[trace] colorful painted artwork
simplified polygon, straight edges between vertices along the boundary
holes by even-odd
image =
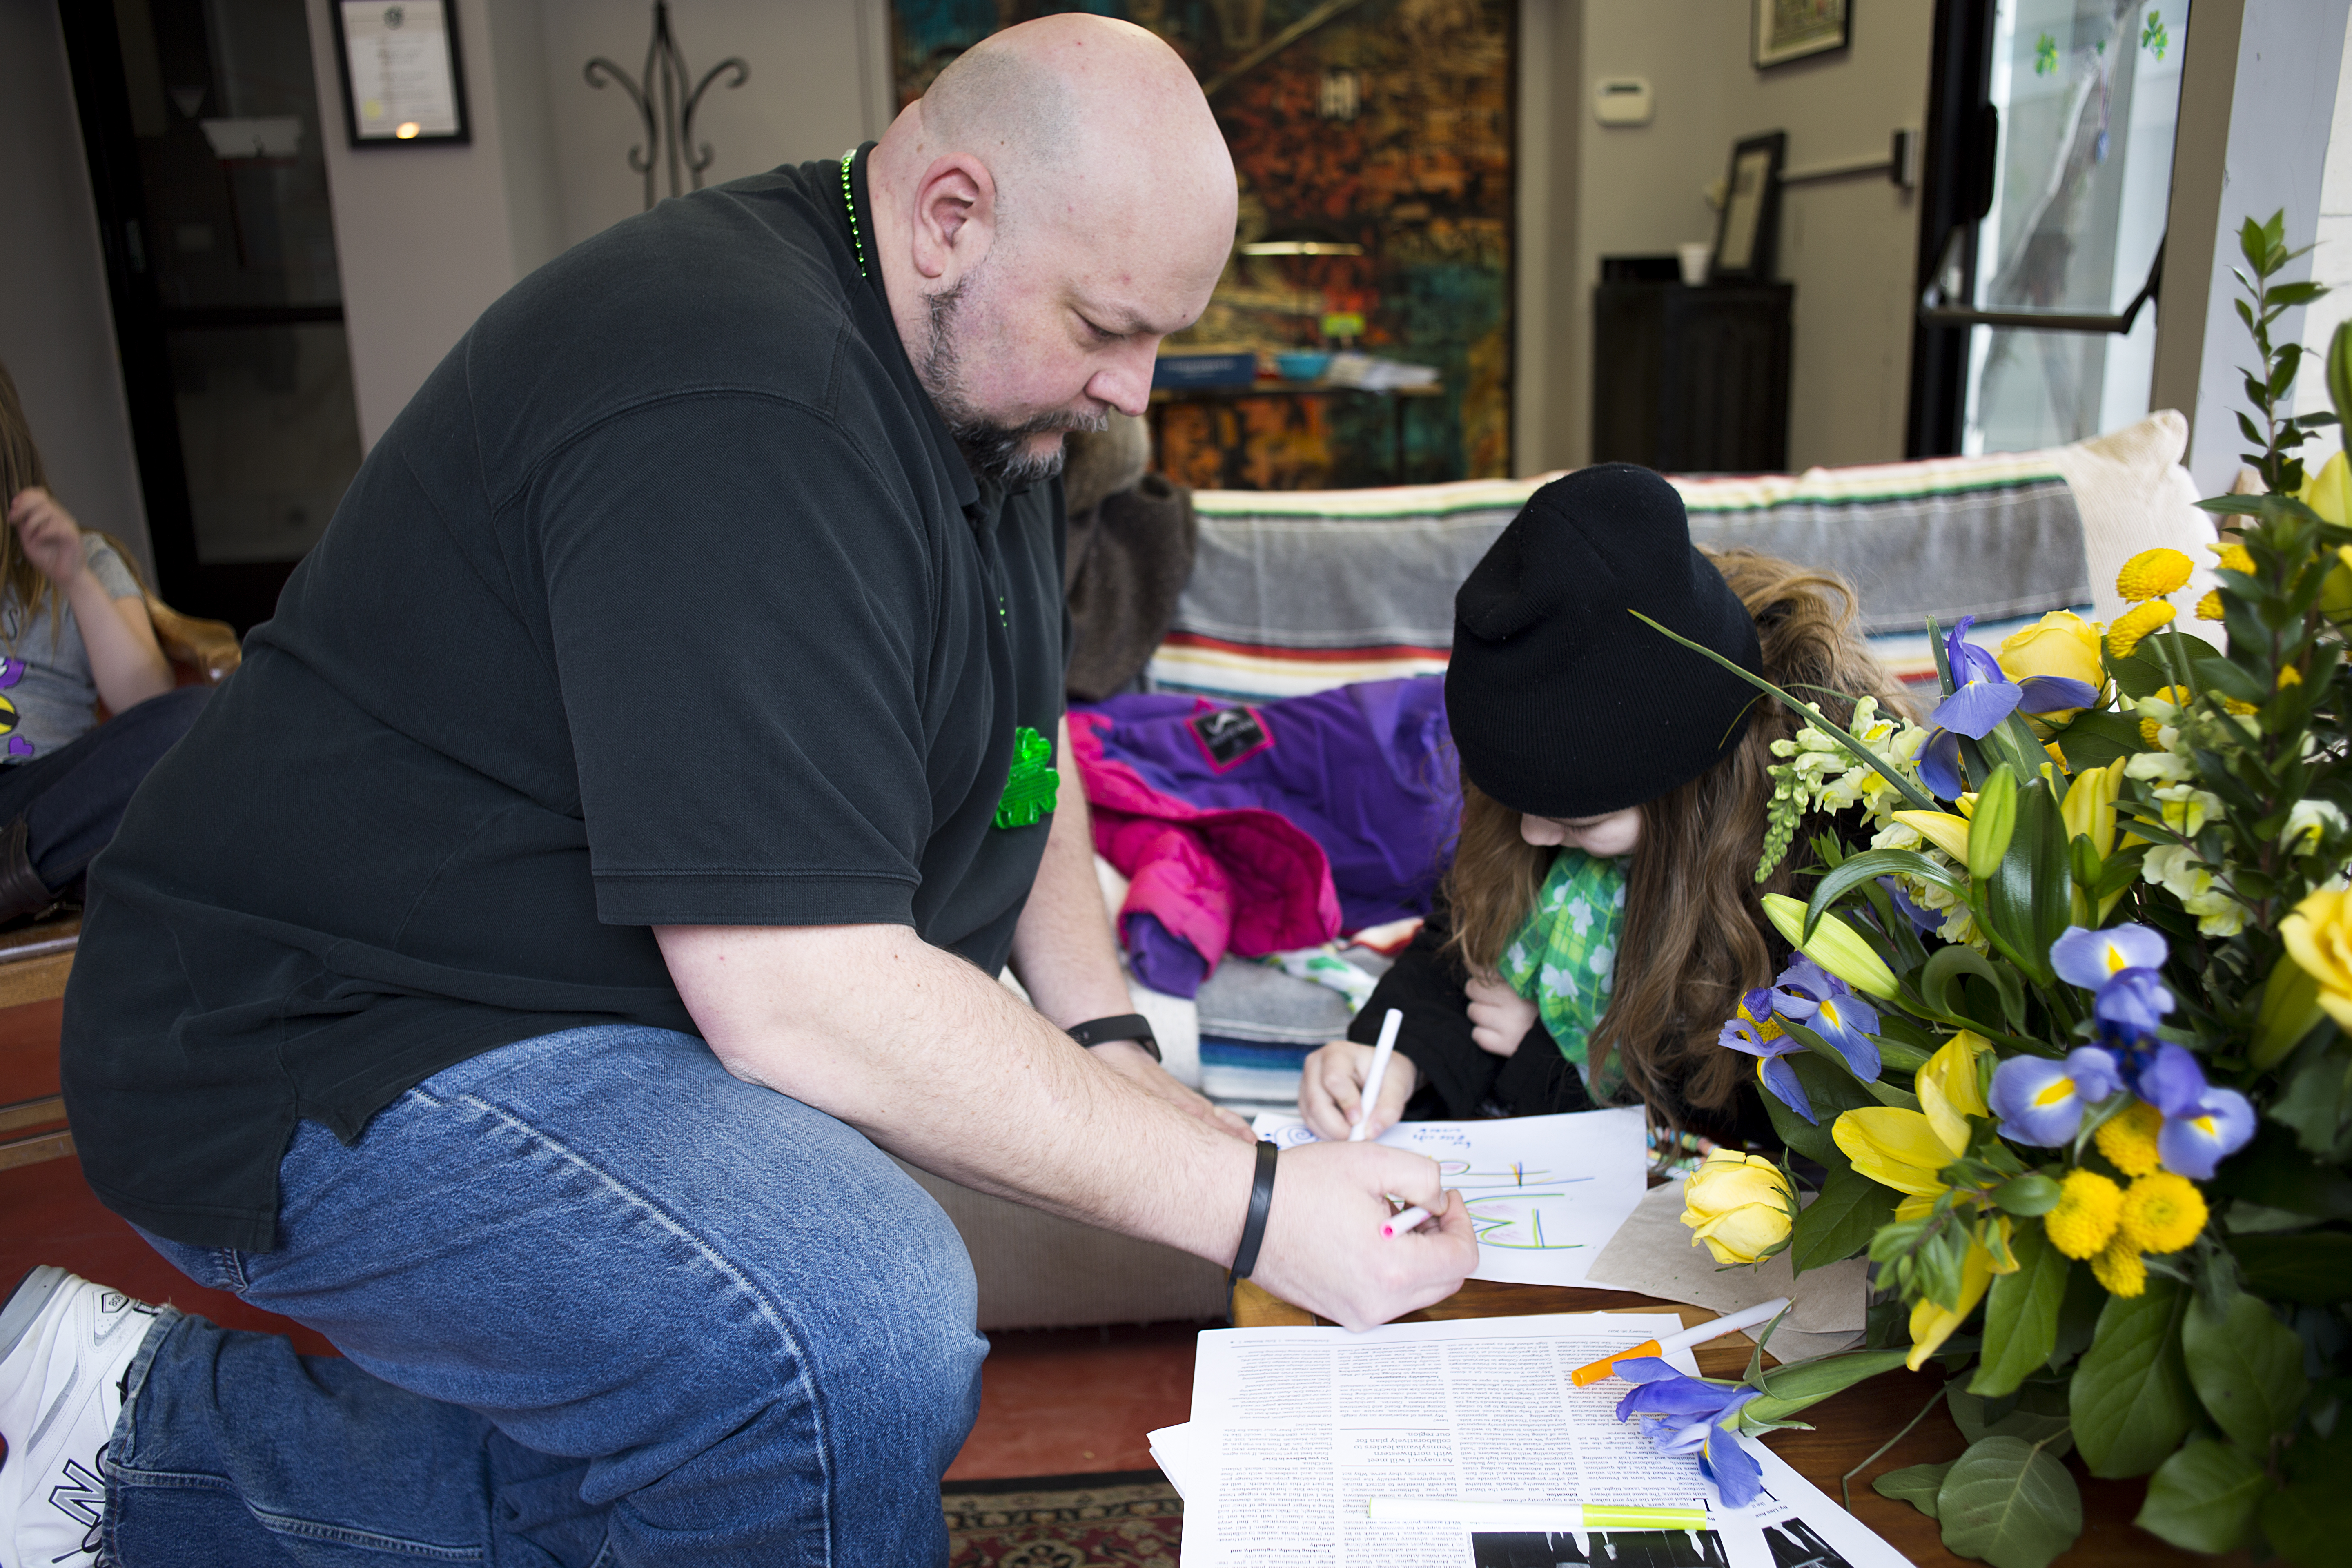
[[[1181,481],[1204,487],[1307,489],[1509,475],[1514,5],[1508,0],[1098,0],[1084,5],[1025,0],[893,0],[895,66],[900,104],[912,101],[950,59],[992,31],[1045,14],[1081,10],[1118,16],[1158,32],[1192,66],[1228,138],[1242,188],[1236,247],[1203,320],[1164,350],[1245,349],[1265,353],[1325,347],[1326,316],[1360,315],[1362,334],[1349,345],[1375,355],[1437,368],[1443,395],[1398,406],[1392,399],[1351,393],[1251,395],[1241,399],[1175,403],[1160,411],[1160,468]],[[1286,238],[1361,246],[1360,256],[1244,256],[1244,245]]]

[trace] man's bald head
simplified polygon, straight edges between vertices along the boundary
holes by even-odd
[[[1140,413],[1158,338],[1198,319],[1229,253],[1237,196],[1233,166],[1221,132],[1188,67],[1161,39],[1132,25],[1087,15],[1058,15],[1001,31],[963,53],[890,128],[868,162],[868,183],[885,284],[903,342],[951,426],[984,423],[1043,462],[1069,418],[1097,419],[1107,405]],[[1004,387],[1001,394],[976,384],[983,369]]]

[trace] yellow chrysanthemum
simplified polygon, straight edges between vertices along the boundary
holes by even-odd
[[[2062,1184],[2059,1201],[2044,1218],[2045,1232],[2052,1244],[2065,1256],[2078,1259],[2093,1258],[2101,1252],[2116,1234],[2124,1196],[2123,1189],[2102,1173],[2079,1169],[2070,1173]]]
[[[2298,671],[2294,666],[2282,666],[2276,680],[2276,689],[2283,690],[2291,686],[2301,685],[2303,679]]]
[[[2258,711],[2258,705],[2241,700],[2224,696],[2221,700],[2225,710],[2233,715],[2242,716],[2253,714]]]
[[[2105,1248],[2091,1260],[2092,1270],[2099,1284],[2115,1296],[2133,1299],[2143,1294],[2146,1287],[2146,1267],[2140,1256],[2120,1241]]]
[[[2219,622],[2226,618],[2219,589],[2208,591],[2200,600],[2195,607],[2194,614],[2197,619]]]
[[[2153,1105],[2138,1101],[2101,1125],[2095,1135],[2097,1150],[2127,1176],[2138,1177],[2158,1169],[2159,1163],[2157,1142],[2163,1116]]]
[[[2187,703],[2190,695],[2185,687],[2175,684],[2162,688],[2153,694],[2153,698],[2178,708]],[[2151,715],[2142,717],[2139,721],[2139,729],[2143,743],[2150,749],[2158,746],[2158,732],[2164,721]]]
[[[2164,1254],[2178,1251],[2189,1245],[2203,1229],[2209,1217],[2207,1205],[2196,1186],[2187,1178],[2172,1173],[2160,1171],[2137,1178],[2122,1196],[2115,1244],[2142,1253]]]
[[[2253,575],[2256,570],[2255,563],[2243,543],[2234,542],[2212,543],[2206,546],[2218,556],[2217,566],[2221,569]]]
[[[2160,547],[2141,552],[2126,562],[2117,576],[2118,594],[2129,603],[2157,599],[2179,590],[2189,581],[2194,565],[2189,557],[2179,551]]]
[[[2107,635],[2108,653],[2115,658],[2128,658],[2143,638],[2173,620],[2177,613],[2171,605],[2160,599],[2152,599],[2137,605],[2112,624]]]

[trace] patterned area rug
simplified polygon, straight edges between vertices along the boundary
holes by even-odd
[[[943,1488],[943,1503],[950,1535],[951,1568],[1178,1568],[1182,1501],[1157,1469],[1138,1471],[957,1483]]]

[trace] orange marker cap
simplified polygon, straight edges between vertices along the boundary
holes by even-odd
[[[1571,1382],[1578,1387],[1588,1386],[1612,1374],[1618,1360],[1659,1356],[1664,1353],[1660,1342],[1654,1339],[1590,1363],[1571,1373]]]

